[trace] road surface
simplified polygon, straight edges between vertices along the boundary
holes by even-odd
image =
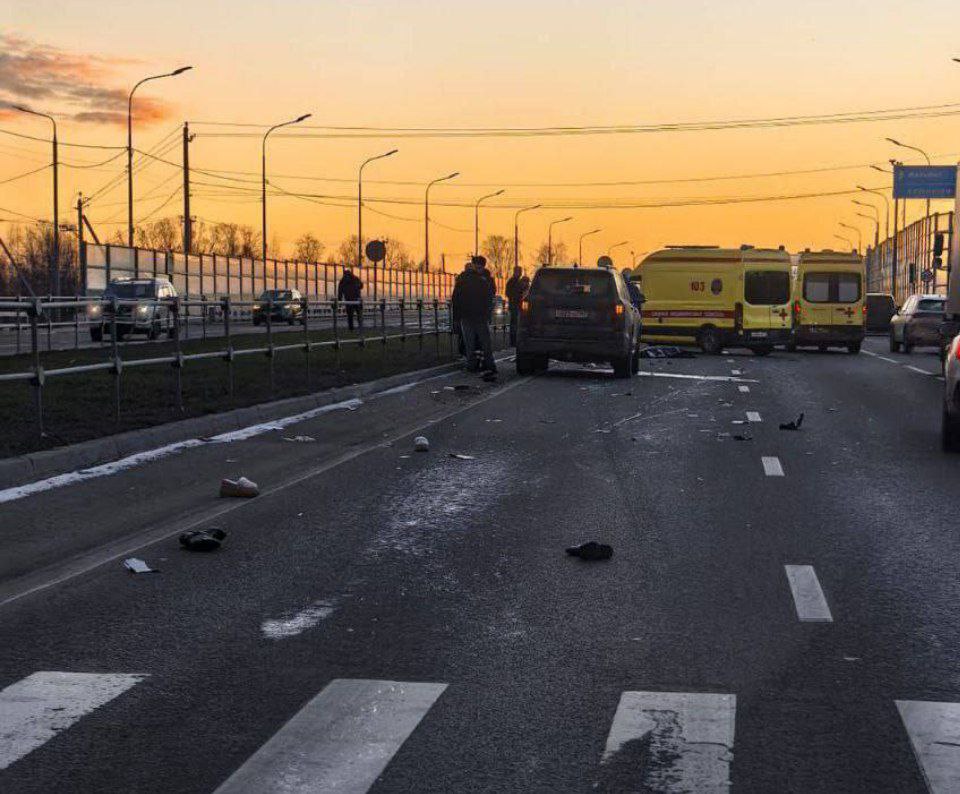
[[[479,384],[464,374],[437,379],[324,413],[300,424],[230,442],[211,442],[113,473],[0,503],[0,789],[4,792],[577,792],[610,791],[873,792],[960,791],[960,551],[956,493],[960,459],[939,452],[939,365],[933,354],[888,355],[881,340],[868,340],[864,353],[733,354],[645,363],[641,376],[625,382],[596,369],[566,366],[536,378],[517,378],[507,365],[498,385]],[[192,526],[220,526],[228,533],[224,549],[207,556],[179,550],[176,535]],[[260,483],[265,493],[244,502],[216,498],[218,480],[240,473]],[[588,563],[564,555],[565,546],[593,539],[613,545],[612,560]],[[133,555],[161,572],[134,575],[120,564]],[[428,436],[430,452],[413,453],[413,436]],[[799,433],[777,429],[803,411]]]

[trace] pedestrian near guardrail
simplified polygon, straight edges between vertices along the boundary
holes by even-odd
[[[354,330],[354,320],[355,316],[361,329],[363,325],[362,298],[363,281],[353,273],[350,268],[345,268],[337,289],[337,298],[345,303],[348,326],[348,330]]]

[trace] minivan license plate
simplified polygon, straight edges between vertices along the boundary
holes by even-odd
[[[555,309],[555,317],[558,319],[586,319],[589,315],[586,310],[566,309]]]

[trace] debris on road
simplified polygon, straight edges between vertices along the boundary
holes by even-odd
[[[430,444],[427,438],[423,436],[419,436],[414,439],[414,447],[415,451],[420,452],[425,452],[429,451]]]
[[[190,551],[207,552],[218,550],[226,536],[224,530],[217,528],[208,529],[194,530],[182,533],[179,537],[179,541],[182,547]]]
[[[461,453],[454,453],[452,452],[448,454],[452,458],[460,460],[473,460],[476,458],[473,456]]]
[[[675,346],[650,346],[639,352],[641,357],[651,359],[678,358],[695,358],[696,354],[691,351]]]
[[[733,434],[725,432],[719,432],[717,435],[717,440],[722,441],[728,439],[739,441],[748,441],[752,440],[752,436],[741,433]]]
[[[607,544],[599,543],[595,541],[589,541],[577,546],[568,547],[565,552],[571,556],[577,557],[586,561],[593,561],[606,560],[611,558],[613,554],[613,550],[611,546]]]
[[[220,486],[220,497],[228,497],[251,498],[259,495],[259,489],[257,484],[245,477],[241,477],[236,480],[222,479]]]
[[[133,557],[123,560],[123,565],[129,572],[137,574],[144,573],[159,572],[158,569],[151,568],[144,560]]]
[[[314,437],[307,435],[297,435],[292,437],[283,437],[283,440],[290,442],[305,443],[311,443],[317,441]]]
[[[493,419],[486,419],[485,421],[488,423],[500,423],[504,420],[497,418]]]
[[[779,430],[793,431],[800,430],[804,418],[804,414],[802,411],[796,420],[779,424]]]

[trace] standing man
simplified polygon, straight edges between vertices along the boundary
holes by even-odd
[[[505,286],[505,295],[508,301],[509,319],[510,324],[509,329],[510,345],[515,347],[519,319],[520,305],[529,288],[529,280],[519,266],[514,268],[513,274]]]
[[[362,314],[361,300],[363,284],[360,278],[354,275],[350,268],[345,268],[337,290],[337,300],[345,302],[349,330],[354,330],[354,318],[357,318],[358,325],[362,328],[363,319]]]
[[[457,280],[452,296],[452,308],[454,315],[459,319],[467,360],[467,371],[477,371],[476,359],[473,354],[478,344],[482,351],[482,371],[485,380],[496,380],[497,371],[493,356],[489,322],[492,315],[492,305],[494,288],[492,278],[484,274],[485,264],[483,257],[475,257],[470,268],[466,269]]]

